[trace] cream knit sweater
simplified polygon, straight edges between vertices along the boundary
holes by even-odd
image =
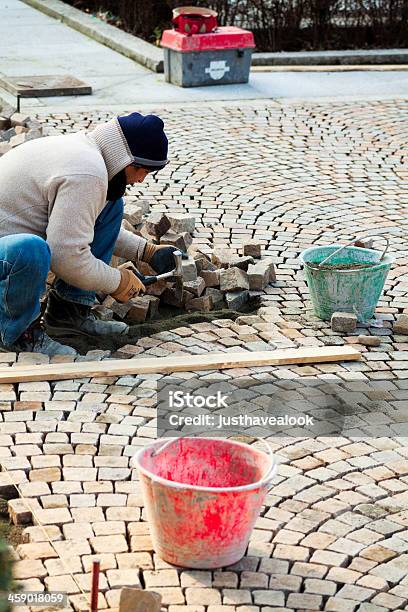
[[[62,136],[46,137],[29,141],[13,149],[0,158],[0,237],[13,234],[28,233],[44,237],[51,250],[51,269],[55,275],[70,284],[82,289],[99,291],[109,294],[116,290],[120,281],[120,272],[94,257],[90,250],[96,219],[106,204],[108,181],[132,162],[132,156],[117,120],[113,119],[89,133],[83,132]],[[114,254],[135,261],[142,257],[146,241],[122,228],[114,249]]]

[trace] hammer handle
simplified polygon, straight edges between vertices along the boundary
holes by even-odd
[[[145,286],[151,285],[157,281],[157,276],[146,276],[137,271],[134,272],[134,273]]]
[[[158,281],[163,279],[172,278],[174,275],[174,270],[160,275],[152,275],[154,276],[147,275],[143,275],[139,272],[135,271],[136,276],[138,277],[145,286],[148,286]]]

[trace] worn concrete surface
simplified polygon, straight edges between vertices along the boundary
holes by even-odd
[[[23,101],[24,110],[63,110],[98,109],[120,107],[132,108],[147,103],[173,103],[264,98],[307,98],[356,96],[361,97],[406,97],[408,93],[408,73],[400,71],[389,73],[354,72],[345,74],[329,73],[253,73],[247,85],[205,87],[189,89],[182,89],[164,82],[164,75],[158,75],[57,21],[16,0],[0,0],[0,66],[3,73],[10,76],[19,75],[62,74],[69,73],[88,82],[93,88],[94,94],[90,96],[33,99]],[[0,90],[0,94],[10,103],[14,98]]]

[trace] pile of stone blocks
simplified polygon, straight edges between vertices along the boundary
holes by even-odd
[[[32,119],[24,113],[17,113],[10,107],[0,109],[0,157],[15,147],[29,140],[41,137],[44,135],[42,124],[37,121]]]
[[[125,203],[123,227],[139,235],[156,244],[174,246],[188,254],[188,258],[182,260],[183,276],[183,283],[162,280],[146,287],[146,294],[131,300],[124,304],[119,304],[110,296],[105,297],[95,308],[96,315],[104,319],[115,318],[129,322],[142,322],[159,316],[161,306],[172,306],[187,312],[206,312],[227,308],[233,310],[241,310],[252,296],[261,294],[268,284],[276,280],[274,264],[270,258],[262,256],[260,243],[253,241],[243,242],[240,255],[230,248],[214,248],[211,253],[205,253],[193,245],[193,234],[195,227],[195,218],[190,215],[177,213],[150,211],[149,202],[144,200],[133,200],[127,196]],[[155,271],[146,263],[140,262],[137,269],[144,275],[155,275]],[[130,265],[123,260],[116,260],[114,265]]]

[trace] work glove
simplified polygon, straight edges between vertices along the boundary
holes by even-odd
[[[126,302],[140,293],[146,291],[145,287],[141,280],[128,268],[120,268],[121,280],[117,290],[113,293],[111,295],[114,299],[120,302]]]
[[[142,260],[150,265],[158,275],[172,271],[175,267],[175,260],[173,255],[174,251],[180,250],[173,246],[161,245],[155,245],[147,241],[142,259]],[[183,252],[183,259],[187,258],[187,254]]]

